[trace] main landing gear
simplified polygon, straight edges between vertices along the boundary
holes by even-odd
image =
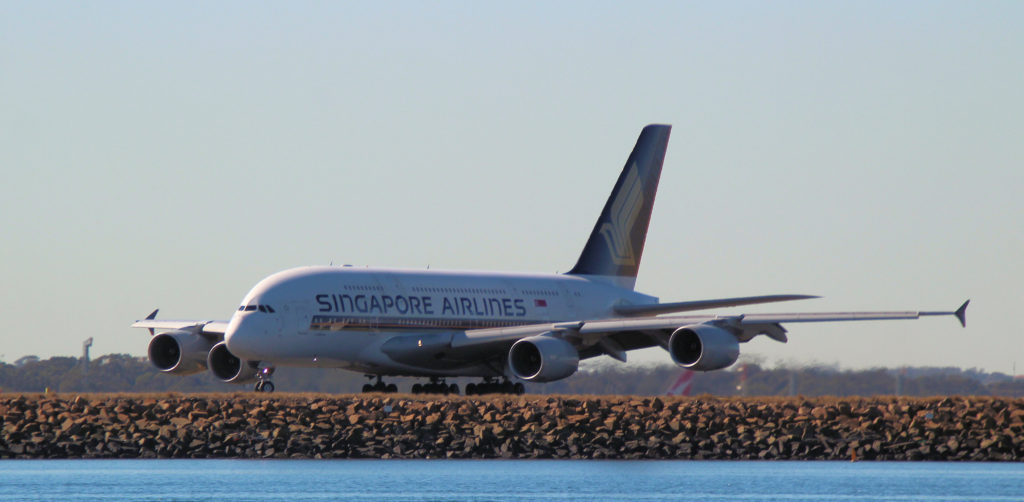
[[[276,389],[270,378],[274,372],[275,367],[264,367],[259,369],[256,376],[257,380],[254,390],[256,392],[271,393]]]
[[[452,394],[459,395],[459,388],[457,384],[446,384],[443,378],[432,377],[430,383],[426,384],[414,384],[412,387],[412,394]]]
[[[376,379],[375,384],[364,384],[362,388],[363,393],[379,392],[384,393],[395,393],[399,390],[395,384],[385,384],[382,380],[382,375],[364,375],[370,379]]]
[[[515,394],[522,395],[526,390],[522,383],[514,383],[504,378],[486,377],[481,383],[469,383],[465,389],[465,395],[504,394]],[[443,377],[431,377],[429,383],[422,384],[418,383],[412,385],[411,392],[416,395],[427,394],[460,395],[460,387],[456,384],[447,384]],[[362,393],[398,393],[397,385],[384,383],[381,375],[364,375],[374,383],[363,384]]]
[[[496,393],[522,395],[525,391],[525,387],[521,382],[513,383],[506,379],[499,382],[494,378],[488,377],[482,382],[478,384],[469,383],[466,387],[466,395],[480,395]]]

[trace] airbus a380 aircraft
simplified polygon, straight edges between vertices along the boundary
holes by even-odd
[[[554,275],[337,267],[302,267],[276,273],[255,284],[229,321],[156,320],[156,311],[132,325],[156,333],[148,347],[150,361],[164,373],[189,374],[209,369],[217,378],[230,383],[256,383],[255,390],[271,392],[274,366],[333,367],[362,372],[377,380],[362,390],[396,392],[396,385],[383,383],[382,376],[428,377],[431,383],[413,385],[412,392],[460,392],[456,384],[446,385],[444,377],[483,377],[481,383],[467,385],[466,393],[524,392],[522,381],[549,382],[573,375],[581,359],[607,355],[624,363],[630,350],[660,345],[680,367],[703,371],[725,368],[737,361],[740,344],[762,334],[784,343],[787,339],[783,323],[838,321],[914,319],[924,316],[953,315],[965,326],[967,301],[956,311],[767,314],[726,316],[706,315],[664,316],[660,314],[810,298],[805,295],[781,295],[660,303],[657,298],[633,291],[670,132],[669,125],[645,126],[575,266],[565,275]]]

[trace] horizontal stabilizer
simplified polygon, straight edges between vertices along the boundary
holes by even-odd
[[[666,313],[692,311],[708,309],[786,301],[821,298],[813,295],[767,295],[762,296],[730,298],[642,305],[623,305],[613,308],[617,314],[625,316],[640,316],[657,315]]]

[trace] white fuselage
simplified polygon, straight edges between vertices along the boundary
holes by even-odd
[[[495,375],[494,365],[442,365],[435,367],[394,361],[381,346],[396,336],[458,332],[470,330],[614,317],[612,309],[615,305],[656,303],[658,299],[583,276],[357,268],[353,267],[301,267],[272,274],[253,287],[231,319],[224,337],[231,353],[243,359],[289,366],[336,367],[379,374],[412,375]]]

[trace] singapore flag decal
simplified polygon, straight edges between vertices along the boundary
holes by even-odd
[[[534,302],[534,306],[537,307],[542,307],[546,308],[548,306],[546,300],[542,299],[535,299]]]

